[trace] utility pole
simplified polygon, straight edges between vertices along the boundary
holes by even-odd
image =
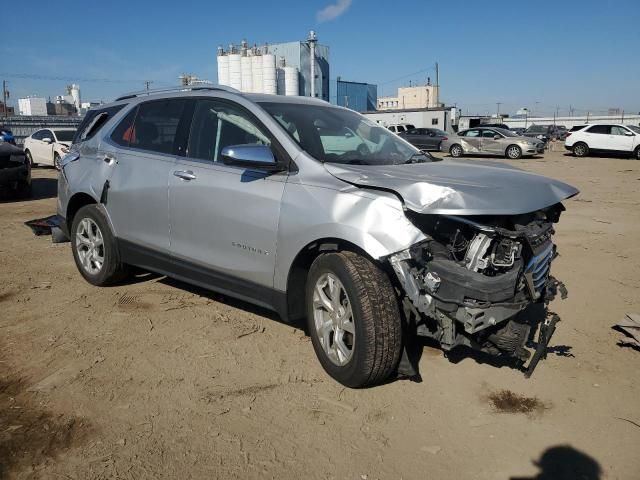
[[[435,64],[436,82],[436,87],[439,87],[439,66],[437,61]]]
[[[502,103],[503,102],[498,102],[496,104],[497,106],[497,110],[496,119],[499,119],[500,117],[500,106]]]
[[[8,95],[8,92],[6,88],[6,82],[7,81],[3,80],[3,111],[5,119],[8,115],[7,102]]]
[[[145,86],[147,91],[150,90],[150,86],[153,82],[154,81],[147,80],[145,81],[144,82]]]

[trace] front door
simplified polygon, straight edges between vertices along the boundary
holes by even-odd
[[[621,126],[615,125],[611,127],[610,144],[611,144],[610,149],[613,150],[625,152],[631,152],[633,149],[634,134],[629,130]]]
[[[196,102],[189,138],[186,157],[179,158],[169,178],[169,211],[171,226],[171,251],[176,261],[181,262],[194,273],[201,272],[204,284],[213,277],[219,285],[237,291],[243,281],[261,287],[273,287],[277,233],[281,201],[287,177],[286,173],[269,174],[240,167],[228,166],[222,162],[221,151],[226,146],[244,144],[272,145],[271,135],[249,112],[235,103],[214,99],[201,99]]]
[[[146,102],[129,112],[114,130],[111,136],[112,143],[102,145],[99,157],[111,171],[106,195],[106,207],[114,227],[115,232],[125,247],[133,248],[139,253],[153,251],[169,256],[168,179],[175,167],[176,139],[186,102],[184,99],[167,99]]]
[[[505,146],[503,143],[503,136],[492,130],[482,130],[482,148],[483,152],[492,154],[501,155],[505,154]],[[500,138],[495,139],[496,135]]]

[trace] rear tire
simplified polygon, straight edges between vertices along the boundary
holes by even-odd
[[[515,145],[511,145],[506,149],[505,154],[506,158],[514,160],[520,159],[522,156],[522,150],[519,146]]]
[[[128,267],[121,263],[116,241],[105,218],[96,205],[86,205],[78,210],[73,219],[70,235],[72,250],[76,266],[83,277],[90,283],[97,286],[105,286],[120,281],[128,275]]]
[[[306,289],[307,325],[314,349],[321,364],[328,374],[343,385],[353,388],[365,387],[383,382],[394,372],[400,357],[402,332],[400,313],[395,293],[387,274],[370,260],[353,252],[344,252],[323,254],[316,259],[309,270]]]
[[[457,158],[461,157],[464,153],[464,152],[461,146],[457,144],[454,144],[454,145],[450,147],[450,151],[448,152],[452,155],[450,156]]]
[[[25,155],[30,164],[31,168],[35,167],[35,166],[31,152],[29,150],[25,150]]]
[[[577,142],[572,148],[573,154],[577,157],[586,157],[589,153],[589,148],[586,143],[582,142]]]

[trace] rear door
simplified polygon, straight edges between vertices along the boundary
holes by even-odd
[[[464,149],[466,153],[481,153],[482,149],[482,131],[479,129],[471,129],[467,130],[464,136],[464,142],[466,146]]]
[[[584,135],[584,139],[590,149],[610,150],[612,146],[610,141],[611,131],[611,125],[594,125],[585,130]]]
[[[177,149],[177,140],[180,123],[189,119],[182,119],[188,101],[184,99],[164,99],[145,102],[130,110],[112,132],[110,145],[105,145],[101,152],[102,161],[111,169],[108,188],[106,207],[113,224],[117,236],[123,243],[124,248],[139,254],[149,254],[156,252],[169,255],[168,179],[175,166]]]
[[[235,166],[227,166],[222,162],[221,151],[226,146],[244,144],[270,145],[275,154],[274,141],[266,128],[247,110],[234,102],[212,98],[196,100],[185,157],[178,158],[169,177],[169,212],[171,224],[171,252],[192,274],[202,275],[206,284],[209,278],[222,288],[242,291],[244,282],[268,288],[273,286],[277,232],[281,201],[287,176],[284,172],[272,174]]]

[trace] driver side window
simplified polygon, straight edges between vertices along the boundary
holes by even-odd
[[[484,130],[482,133],[483,138],[489,138],[493,139],[493,137],[497,135],[497,133],[493,131],[489,130]]]
[[[222,163],[221,152],[224,147],[235,145],[262,145],[271,146],[271,142],[264,130],[250,115],[240,108],[226,103],[213,100],[198,100],[195,108],[188,145],[188,157]]]

